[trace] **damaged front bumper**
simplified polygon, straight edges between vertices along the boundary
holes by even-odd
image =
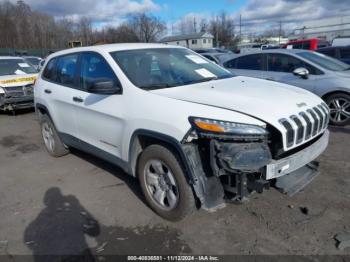
[[[33,96],[29,95],[31,96],[12,97],[8,97],[3,95],[0,95],[0,110],[5,111],[11,111],[19,109],[23,109],[32,108],[34,107],[34,100]]]
[[[311,162],[319,156],[326,148],[328,144],[329,140],[329,132],[327,129],[320,138],[314,143],[308,147],[292,155],[282,159],[278,160],[272,160],[266,167],[266,177],[264,177],[268,180],[280,177],[291,173],[297,170]]]
[[[251,191],[256,191],[260,193],[265,189],[269,188],[271,182],[278,188],[289,195],[293,195],[310,183],[315,176],[319,174],[318,169],[318,165],[313,161],[327,148],[329,137],[329,132],[327,129],[318,140],[312,144],[296,153],[284,158],[277,160],[272,159],[270,151],[266,141],[250,143],[239,143],[224,141],[208,140],[206,144],[202,144],[188,143],[183,145],[183,150],[187,159],[193,178],[192,184],[197,196],[201,202],[204,209],[211,211],[224,206],[229,194],[234,195],[231,199],[242,201],[246,199]],[[203,151],[206,147],[209,149]]]

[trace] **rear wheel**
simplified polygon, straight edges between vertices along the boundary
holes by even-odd
[[[350,95],[345,94],[341,93],[337,93],[330,96],[326,99],[326,102],[330,110],[330,124],[337,126],[344,126],[350,124]]]
[[[142,190],[148,203],[153,210],[162,217],[168,220],[175,221],[180,220],[192,212],[195,208],[195,199],[191,188],[186,179],[180,163],[173,153],[165,147],[158,145],[151,145],[143,151],[140,157],[138,167],[138,176]]]
[[[54,126],[50,118],[45,114],[44,114],[40,116],[41,131],[45,146],[49,154],[55,157],[58,157],[63,156],[69,153],[69,151],[60,139]]]

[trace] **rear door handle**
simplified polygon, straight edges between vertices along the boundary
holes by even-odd
[[[44,92],[48,94],[51,94],[53,92],[51,90],[47,89],[45,89]]]
[[[73,97],[73,101],[75,102],[82,103],[84,101],[83,98],[79,97]]]

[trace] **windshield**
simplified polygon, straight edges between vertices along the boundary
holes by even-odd
[[[29,61],[27,62],[35,66],[38,66],[41,60],[37,58],[25,58],[26,61]]]
[[[326,69],[333,71],[342,71],[349,70],[350,66],[340,61],[327,56],[316,52],[299,52],[298,55]]]
[[[30,74],[37,73],[37,70],[31,65],[27,63],[22,59],[0,59],[0,76],[11,75],[17,75]]]
[[[189,50],[180,48],[159,48],[157,49],[144,49],[121,51],[111,53],[112,56],[132,83],[137,86],[144,89],[153,89],[171,87],[197,83],[218,79],[228,78],[233,76],[230,72]]]

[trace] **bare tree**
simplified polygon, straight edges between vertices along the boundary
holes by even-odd
[[[206,19],[204,18],[202,18],[199,25],[200,25],[200,32],[206,33],[205,32],[209,31],[208,28],[208,23]]]
[[[210,21],[210,25],[209,29],[210,33],[214,35],[214,36],[218,35],[218,46],[223,46],[228,47],[233,45],[235,41],[234,26],[234,22],[233,18],[229,17],[225,11],[222,11],[220,15]]]
[[[68,48],[68,41],[77,40],[82,41],[84,45],[90,45],[96,42],[107,42],[111,43],[120,42],[155,42],[162,36],[166,29],[166,25],[156,17],[143,13],[130,16],[126,22],[116,27],[110,27],[99,29],[93,29],[93,23],[90,18],[82,17],[77,21],[67,18],[62,18],[58,19],[41,12],[31,10],[30,6],[21,0],[15,3],[0,0],[0,48],[21,49],[38,49],[43,55],[50,50],[57,49]]]
[[[138,14],[130,16],[129,19],[128,23],[134,31],[140,42],[156,42],[164,33],[166,29],[166,26],[164,22],[160,21],[157,17],[143,13],[139,14]]]
[[[176,30],[181,34],[189,34],[194,33],[198,31],[196,27],[197,27],[197,23],[194,16],[185,16],[178,22],[176,26]]]
[[[92,36],[93,32],[92,27],[92,20],[86,17],[81,17],[77,23],[76,28],[77,32],[76,33],[77,37],[82,41],[84,45],[91,45],[92,43]]]

